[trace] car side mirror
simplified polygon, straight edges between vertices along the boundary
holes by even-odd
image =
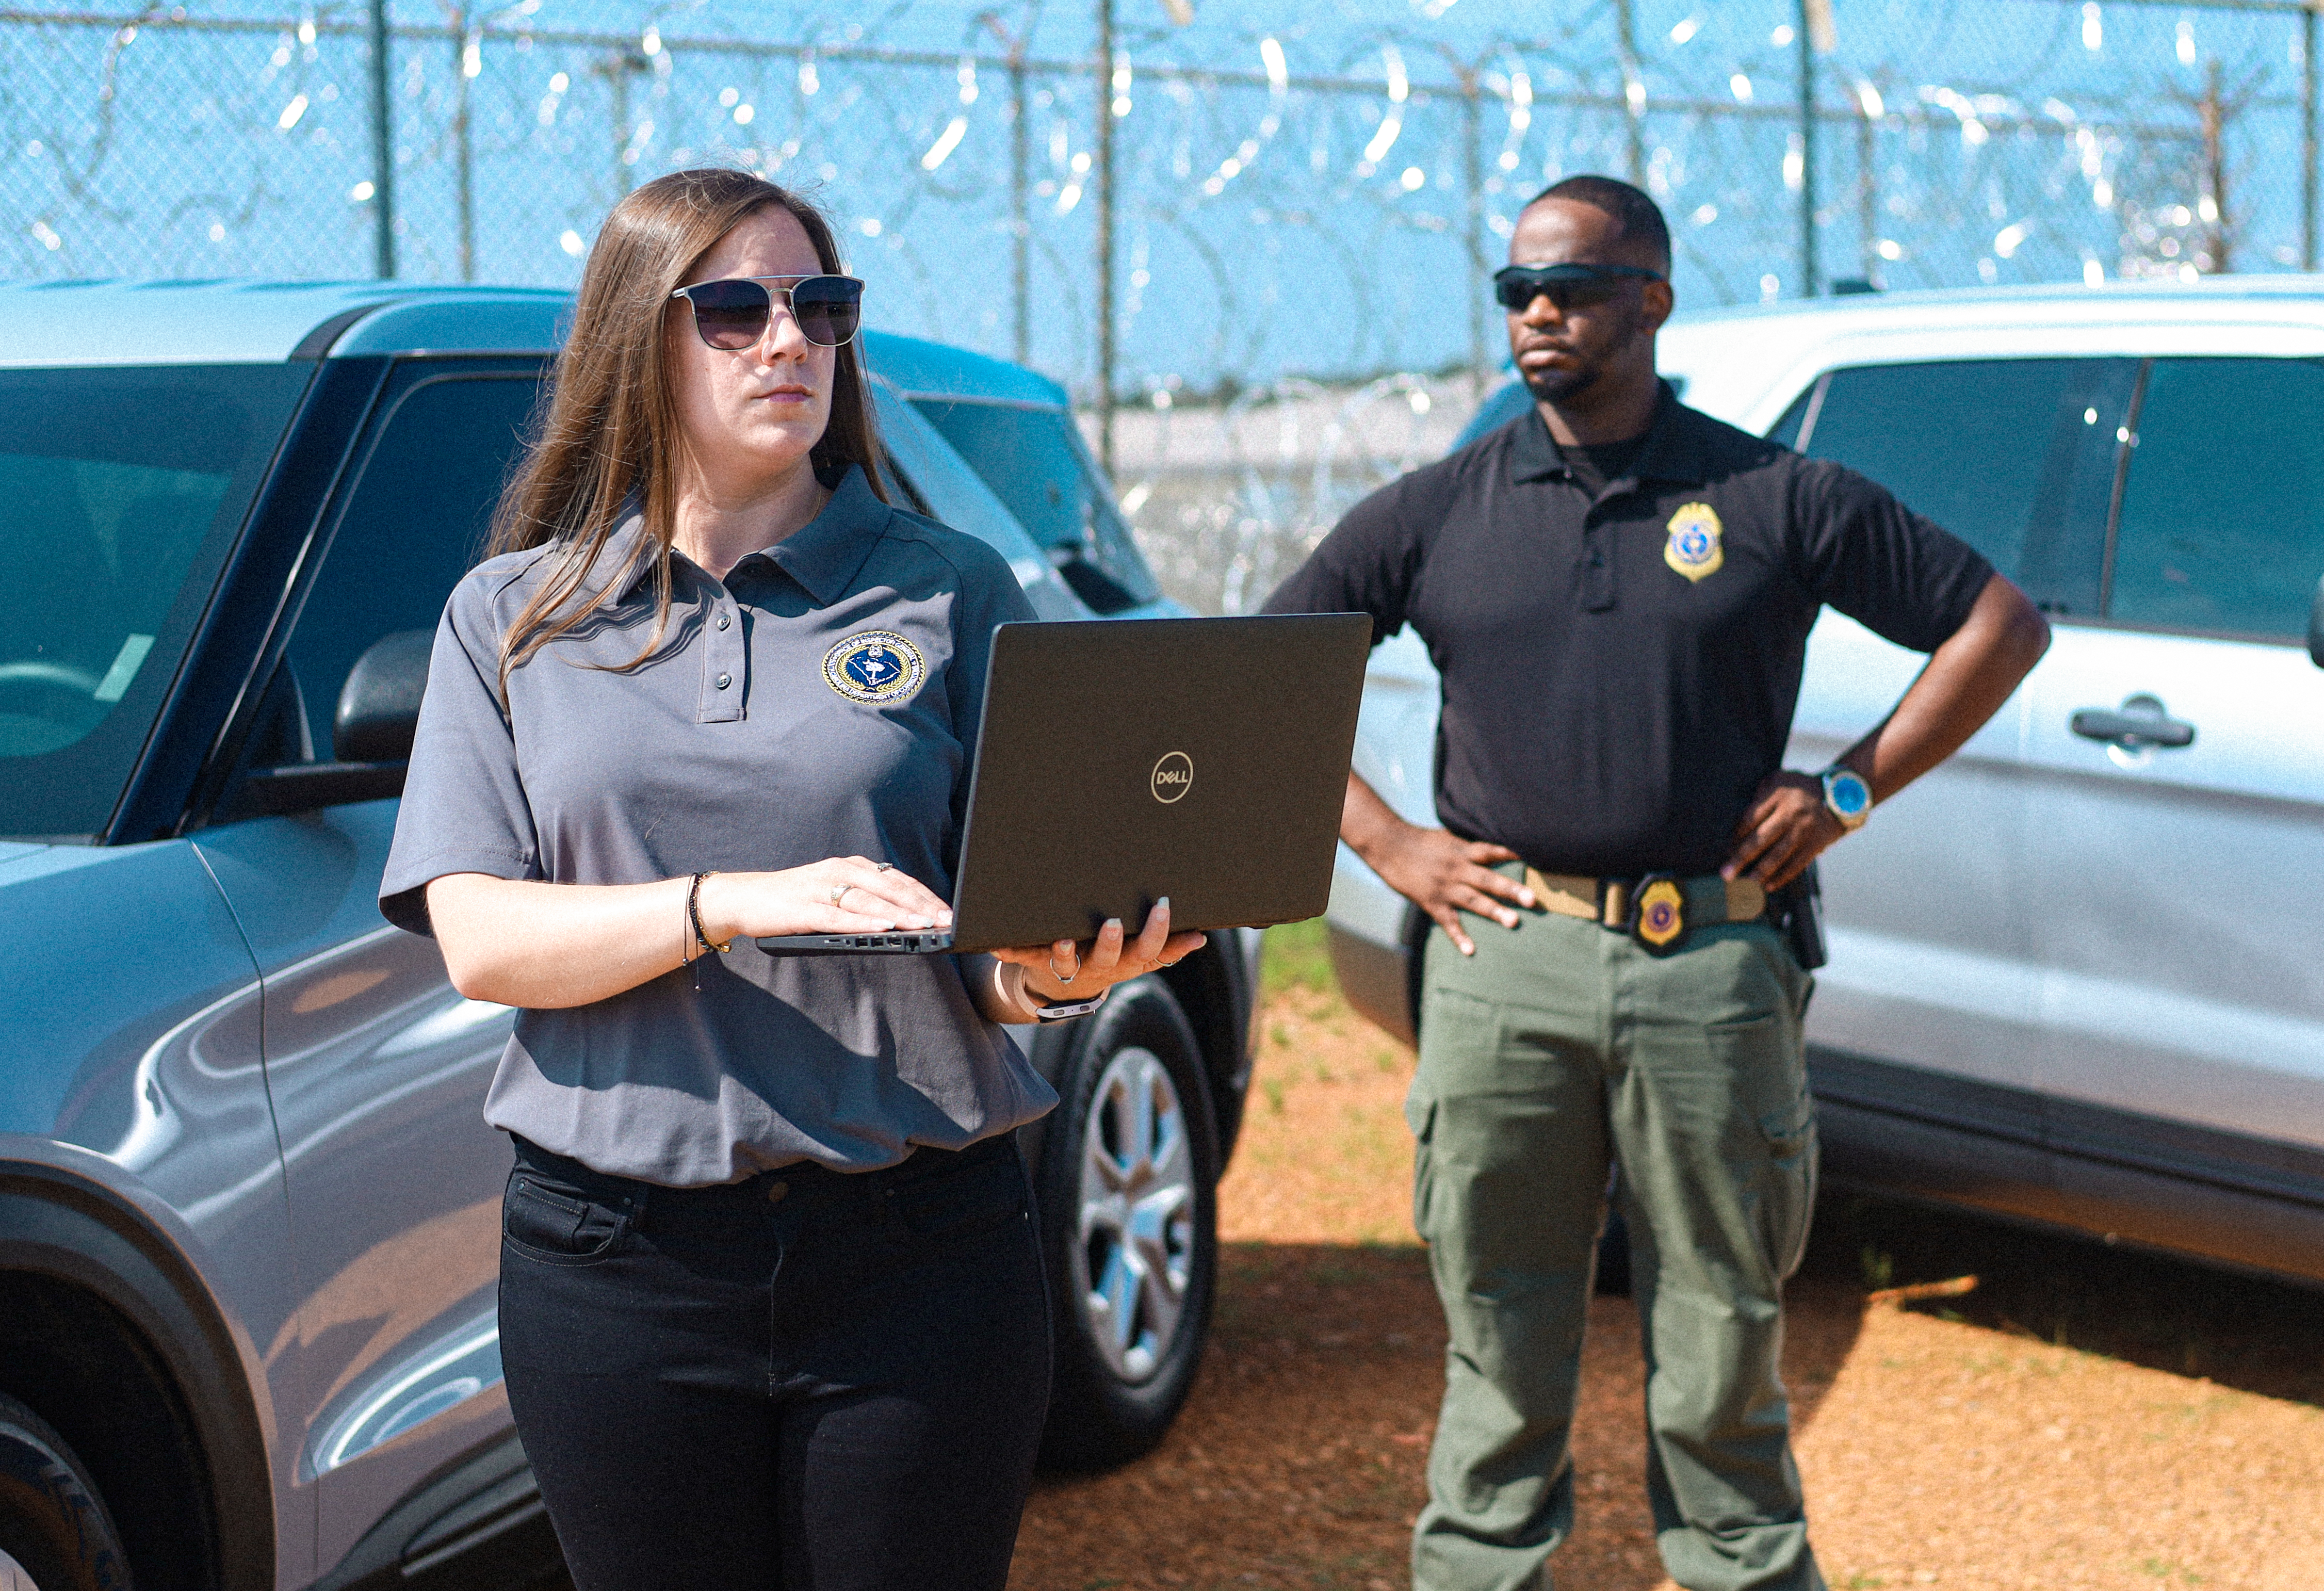
[[[2312,662],[2319,668],[2324,668],[2324,578],[2320,578],[2312,600],[2307,634],[2307,648]]]
[[[384,634],[360,655],[341,689],[333,718],[333,762],[292,763],[254,771],[245,777],[234,809],[236,815],[281,816],[401,794],[433,643],[431,631],[415,630]]]
[[[342,763],[405,763],[410,759],[418,715],[426,687],[434,632],[413,630],[386,634],[360,655],[344,684],[334,713],[333,755]]]

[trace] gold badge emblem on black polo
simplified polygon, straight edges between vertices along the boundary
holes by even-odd
[[[1718,570],[1723,564],[1722,523],[1715,510],[1706,503],[1693,502],[1681,505],[1667,523],[1668,533],[1664,557],[1667,566],[1692,583],[1699,582]]]
[[[921,687],[927,672],[924,658],[916,646],[903,635],[890,631],[872,630],[852,634],[830,648],[823,661],[823,676],[833,689],[848,699],[867,706],[884,707],[908,701]]]
[[[1649,879],[1639,891],[1635,904],[1634,935],[1645,947],[1657,953],[1665,952],[1686,931],[1684,891],[1676,881],[1666,876]]]

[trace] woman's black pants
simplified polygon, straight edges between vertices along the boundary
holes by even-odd
[[[503,1355],[512,1411],[578,1591],[1001,1591],[1047,1411],[1051,1328],[1027,1174],[1010,1135],[957,1152],[922,1149],[892,1169],[857,1175],[796,1166],[718,1188],[674,1189],[600,1174],[521,1140],[505,1199],[500,1314]]]

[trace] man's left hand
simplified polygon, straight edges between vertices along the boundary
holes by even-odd
[[[1749,875],[1771,892],[1791,883],[1821,852],[1849,833],[1826,804],[1821,780],[1786,770],[1769,776],[1760,787],[1752,804],[1735,831],[1733,854],[1720,872],[1727,880]]]

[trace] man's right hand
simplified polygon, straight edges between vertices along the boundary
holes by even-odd
[[[1460,914],[1463,910],[1515,929],[1520,920],[1511,905],[1531,908],[1537,904],[1533,892],[1521,882],[1493,870],[1493,865],[1518,859],[1514,852],[1492,843],[1463,841],[1442,828],[1418,827],[1405,821],[1360,777],[1351,772],[1343,809],[1342,837],[1392,888],[1411,901],[1442,928],[1463,956],[1474,955],[1475,946],[1462,926]]]

